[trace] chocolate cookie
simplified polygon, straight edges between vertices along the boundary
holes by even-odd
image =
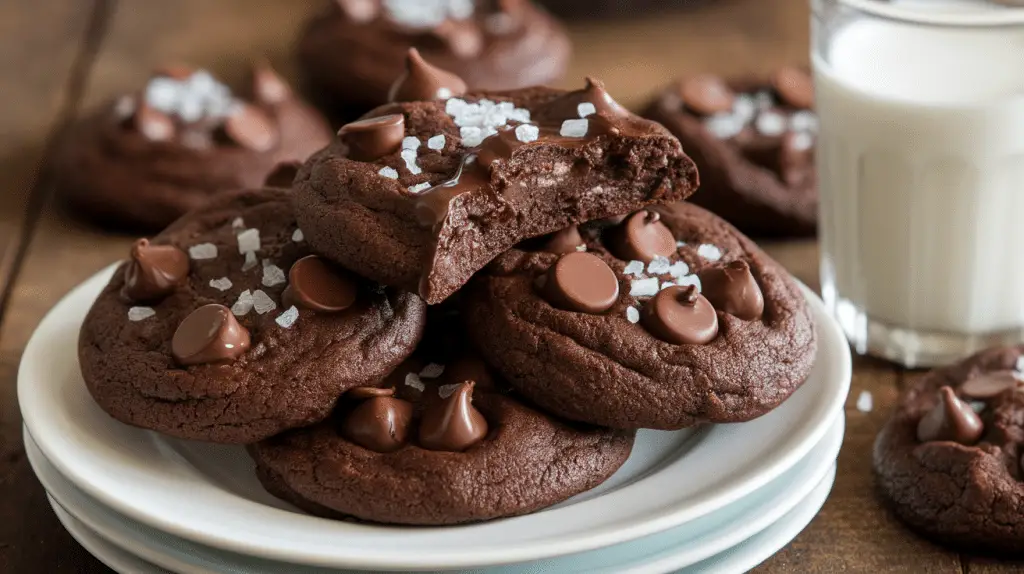
[[[564,28],[529,0],[445,0],[426,2],[419,0],[335,0],[327,12],[311,21],[298,42],[299,63],[316,97],[332,108],[342,108],[354,117],[389,101],[389,90],[395,78],[402,73],[408,48],[418,48],[428,60],[461,76],[475,90],[507,90],[551,83],[562,76],[572,50]]]
[[[678,203],[637,212],[622,220],[571,229],[502,254],[462,291],[468,330],[486,360],[497,368],[518,391],[547,411],[571,419],[618,428],[678,429],[706,422],[740,422],[763,415],[783,402],[808,377],[816,351],[816,336],[810,312],[798,286],[782,268],[733,227],[699,207]]]
[[[376,384],[412,353],[423,332],[426,305],[415,295],[383,289],[311,254],[291,213],[289,192],[277,188],[221,196],[203,209],[190,213],[150,241],[140,240],[98,298],[81,327],[79,355],[83,377],[95,401],[114,418],[126,423],[183,438],[230,443],[249,443],[294,427],[312,424],[328,416],[340,395],[352,387]]]
[[[814,235],[816,228],[818,198],[817,177],[814,159],[818,121],[813,109],[814,95],[811,79],[804,70],[786,67],[777,71],[770,80],[745,79],[728,81],[710,74],[691,77],[669,87],[648,107],[645,116],[663,124],[680,140],[700,171],[702,187],[690,200],[722,217],[746,233],[761,237],[790,237]]]
[[[353,517],[374,522],[420,525],[456,524],[530,513],[597,486],[615,472],[629,456],[634,433],[576,425],[559,421],[524,404],[493,378],[481,361],[468,356],[441,362],[427,362],[426,355],[406,362],[388,378],[391,388],[353,389],[344,396],[333,419],[311,428],[291,431],[250,446],[261,482],[269,492],[313,514],[334,518]]]
[[[419,293],[431,305],[444,300],[494,257],[526,238],[551,232],[579,222],[623,213],[651,204],[683,199],[697,187],[697,172],[675,139],[658,124],[634,116],[612,100],[599,82],[588,80],[586,88],[571,92],[542,88],[470,95],[439,100],[396,103],[376,109],[365,119],[341,128],[341,140],[314,156],[301,170],[295,182],[297,215],[309,241],[319,253],[379,282]],[[443,86],[455,86],[458,79],[415,60],[405,81],[396,85],[397,94],[437,93]]]
[[[128,229],[159,230],[219,193],[260,186],[275,166],[284,161],[303,160],[330,142],[332,135],[324,119],[293,94],[285,82],[264,63],[254,66],[250,84],[243,98],[234,94],[205,71],[173,66],[157,72],[139,93],[125,96],[100,109],[73,130],[61,152],[55,172],[57,190],[76,211],[107,225]]]
[[[941,543],[963,550],[1019,554],[1024,553],[1024,470],[1021,456],[1024,450],[1024,347],[991,349],[977,354],[959,364],[932,371],[903,393],[892,418],[879,433],[874,446],[874,467],[880,489],[900,518],[915,530]]]

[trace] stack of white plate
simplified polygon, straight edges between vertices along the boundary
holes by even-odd
[[[819,511],[831,488],[844,428],[843,408],[852,371],[846,342],[813,293],[807,293],[819,330],[819,352],[810,380],[783,405],[766,416],[747,423],[672,432],[640,431],[630,460],[607,483],[552,508],[526,516],[471,525],[439,528],[386,527],[326,520],[309,516],[269,496],[259,486],[244,448],[178,440],[119,424],[93,404],[80,375],[77,357],[77,335],[85,313],[112,273],[110,268],[81,285],[54,308],[40,326],[26,350],[19,375],[19,398],[25,422],[25,443],[33,468],[48,492],[55,512],[71,534],[100,560],[119,572],[243,573],[290,573],[345,571],[466,571],[496,573],[529,572],[743,572],[766,559],[795,537]]]

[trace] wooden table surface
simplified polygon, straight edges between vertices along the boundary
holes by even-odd
[[[293,79],[291,44],[302,21],[322,3],[316,0],[180,0],[172,2],[137,0],[3,0],[0,6],[0,306],[0,573],[87,573],[108,571],[65,533],[53,515],[24,455],[15,387],[17,366],[26,342],[45,312],[69,289],[109,263],[125,256],[133,238],[108,234],[67,217],[52,200],[46,163],[67,125],[106,97],[138,87],[156,65],[168,61],[192,62],[232,79],[249,56],[263,54]],[[702,8],[669,16],[649,16],[628,22],[574,24],[570,29],[577,48],[566,86],[580,85],[583,75],[599,76],[622,102],[635,108],[673,75],[704,70],[732,73],[766,71],[781,63],[806,63],[808,48],[807,0],[715,0]],[[847,430],[834,489],[822,512],[794,542],[756,570],[763,573],[884,572],[984,573],[1021,571],[1024,565],[1001,563],[945,550],[910,534],[884,508],[874,490],[869,457],[874,436],[887,416],[900,388],[918,375],[872,359],[856,359],[851,395],[847,402]],[[770,244],[767,249],[804,282],[817,287],[817,250],[813,241]],[[853,406],[863,390],[873,394],[874,411],[862,413]]]

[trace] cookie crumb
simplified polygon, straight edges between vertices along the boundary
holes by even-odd
[[[217,246],[211,243],[202,243],[190,247],[188,251],[191,258],[195,260],[202,260],[213,259],[218,256],[218,250]]]
[[[416,373],[407,373],[405,379],[405,385],[409,386],[418,390],[422,392],[425,388],[424,384]]]
[[[431,379],[439,377],[445,371],[445,366],[437,363],[429,363],[419,372],[419,377],[424,378]]]
[[[637,297],[652,297],[658,293],[659,289],[659,282],[657,278],[647,278],[643,279],[635,279],[631,281],[630,296]]]
[[[287,281],[284,271],[279,267],[275,265],[268,260],[263,260],[263,272],[262,283],[264,286],[271,287],[284,283]]]
[[[290,328],[295,323],[299,316],[298,309],[293,305],[278,316],[275,320],[276,323],[283,328]]]
[[[578,114],[580,118],[585,118],[591,115],[596,113],[596,107],[593,103],[589,102],[584,102],[577,105]]]
[[[860,412],[867,413],[873,411],[873,398],[871,393],[866,390],[862,390],[856,402],[856,407]]]
[[[304,234],[301,229],[296,229],[293,233],[291,238],[293,242],[297,242],[296,243],[304,241]]]
[[[391,167],[382,167],[378,172],[378,174],[385,178],[398,180],[399,176],[398,171]]]
[[[626,317],[629,322],[635,324],[639,322],[640,318],[639,310],[632,306],[628,306],[626,310]]]
[[[717,246],[709,244],[702,244],[697,249],[697,254],[706,259],[713,262],[720,260],[722,256],[722,251]]]
[[[137,322],[156,315],[155,310],[150,307],[135,306],[130,308],[129,309],[127,314],[130,321]]]
[[[277,305],[270,296],[261,290],[255,290],[252,294],[253,307],[257,313],[261,315],[269,312],[277,308]]]
[[[249,252],[254,252],[260,250],[261,246],[260,231],[254,227],[250,229],[247,229],[237,234],[237,241],[240,255]]]
[[[218,279],[211,279],[209,283],[210,286],[220,291],[225,291],[231,288],[234,284],[227,277],[223,277]]]
[[[231,308],[232,313],[236,316],[244,316],[252,310],[254,306],[254,299],[250,290],[246,290],[240,293],[238,298]]]
[[[439,151],[444,149],[446,142],[446,138],[444,134],[439,134],[441,135],[434,136],[428,139],[427,143],[427,147],[430,149]]]
[[[589,120],[585,119],[571,119],[563,121],[560,131],[560,136],[565,137],[582,138],[586,136],[589,129]]]

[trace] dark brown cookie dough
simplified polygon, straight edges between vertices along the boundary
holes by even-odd
[[[524,514],[542,509],[597,486],[615,472],[629,456],[634,433],[569,424],[553,418],[526,405],[502,388],[478,359],[465,357],[435,364],[413,359],[403,365],[387,379],[396,390],[394,396],[372,396],[357,388],[342,399],[333,419],[307,429],[294,430],[250,446],[261,482],[269,492],[313,514],[335,518],[353,517],[373,522],[419,525],[456,524]]]
[[[809,309],[797,285],[782,268],[733,227],[699,207],[680,203],[654,208],[657,217],[643,211],[617,223],[584,226],[581,247],[539,240],[502,254],[462,291],[468,330],[484,356],[522,394],[549,412],[574,420],[620,428],[676,429],[706,422],[737,422],[752,419],[774,409],[802,384],[810,372],[816,350],[816,336]],[[574,280],[562,279],[556,268],[584,255],[590,256],[599,272],[578,273]],[[603,301],[616,286],[610,305],[588,309],[554,295],[568,289],[590,302]],[[610,269],[618,283],[610,287],[598,277]]]
[[[900,518],[915,530],[943,544],[962,550],[1017,554],[1024,553],[1024,474],[1021,468],[1024,436],[1024,374],[1023,347],[988,349],[958,364],[935,370],[923,377],[902,395],[893,416],[878,435],[874,448],[874,466],[880,490]]]
[[[335,0],[328,11],[310,22],[299,41],[298,52],[300,66],[316,98],[332,108],[342,108],[354,117],[388,101],[389,87],[403,70],[407,49],[417,47],[429,61],[462,77],[474,90],[508,90],[552,83],[562,76],[571,52],[570,42],[562,26],[529,0],[502,1],[492,0],[449,0],[441,2],[424,2],[420,0]]]
[[[259,187],[279,162],[302,160],[331,142],[332,134],[323,117],[293,94],[284,81],[265,65],[255,65],[247,91],[235,95],[205,71],[174,67],[157,72],[138,94],[127,95],[99,109],[73,129],[61,151],[55,173],[57,190],[76,212],[105,225],[132,230],[157,231],[218,194],[239,189]]]
[[[300,172],[295,183],[297,217],[310,242],[319,253],[380,283],[418,292],[430,305],[445,300],[491,259],[523,239],[561,229],[570,224],[620,214],[651,204],[682,200],[697,187],[697,172],[676,141],[658,124],[634,116],[614,102],[599,83],[589,81],[584,89],[572,92],[543,88],[480,94],[434,101],[393,104],[376,109],[358,126],[345,126],[341,140],[313,157]],[[364,123],[378,124],[372,131]]]
[[[782,68],[768,79],[741,79],[727,80],[708,74],[687,78],[668,87],[649,105],[644,116],[664,124],[681,142],[698,167],[702,186],[689,200],[721,216],[744,232],[756,237],[792,237],[814,235],[816,228],[818,199],[817,176],[814,159],[818,121],[813,111],[813,89],[809,75],[798,68]]]
[[[340,395],[351,387],[377,384],[415,349],[425,322],[425,304],[413,294],[392,292],[309,256],[309,250],[291,214],[290,198],[286,190],[268,189],[221,196],[205,208],[187,215],[148,243],[137,244],[128,263],[122,265],[94,304],[81,328],[79,355],[83,377],[93,397],[106,412],[122,422],[184,438],[230,443],[249,443],[294,427],[315,423],[328,416]]]

